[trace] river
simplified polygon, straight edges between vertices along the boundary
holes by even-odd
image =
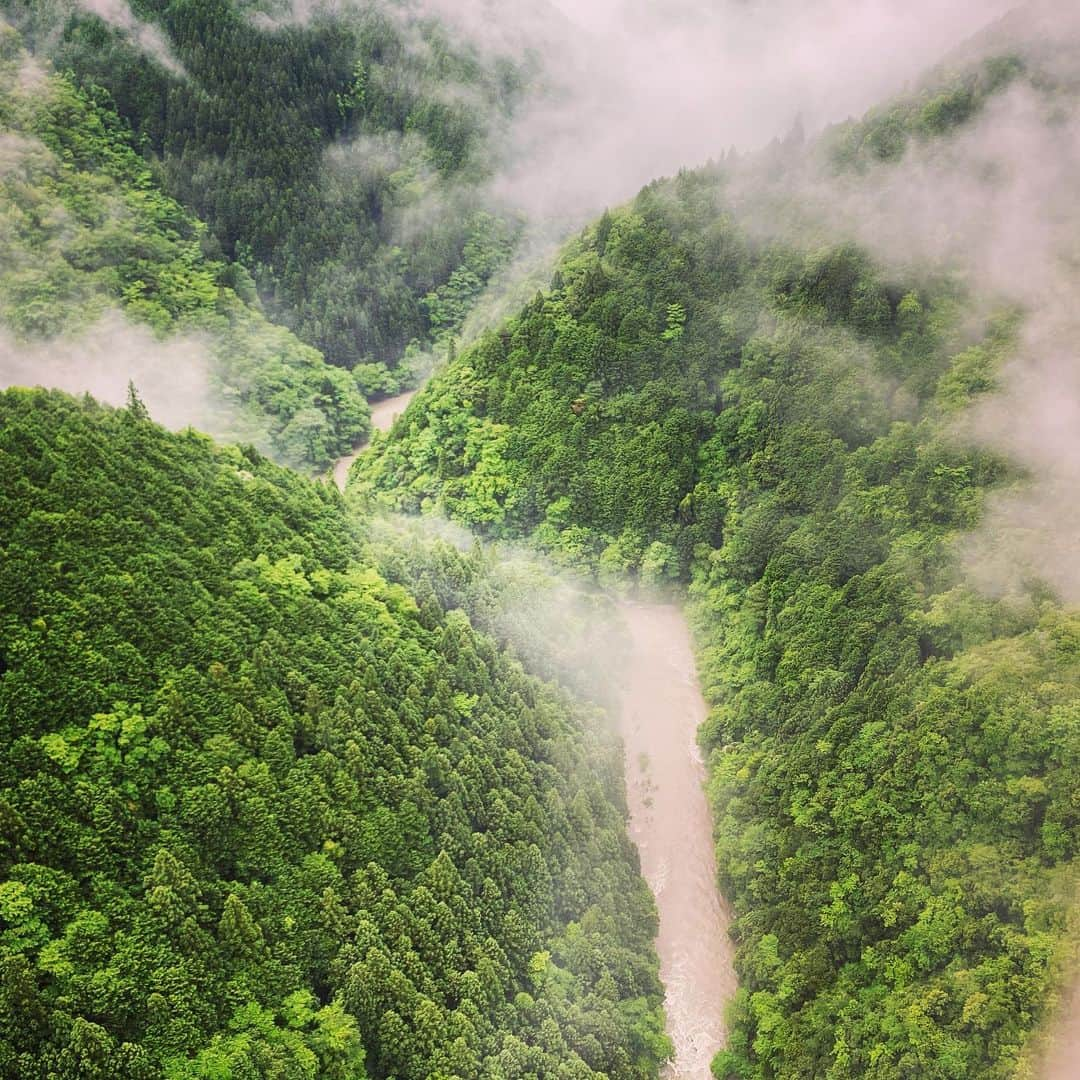
[[[681,610],[677,606],[625,602],[619,607],[630,632],[631,648],[619,724],[624,743],[631,834],[640,852],[643,873],[657,901],[660,928],[656,942],[666,994],[667,1028],[675,1047],[675,1056],[665,1076],[708,1079],[710,1060],[725,1043],[724,1008],[736,990],[729,913],[718,892],[711,816],[704,790],[705,768],[695,736],[707,713],[699,687],[689,631]]]
[[[1071,984],[1066,983],[1061,990],[1061,998],[1049,1019],[1041,1040],[1041,1053],[1037,1054],[1038,1066],[1036,1072],[1040,1080],[1076,1080],[1080,1075],[1080,977],[1074,977]],[[1080,956],[1080,947],[1074,945],[1070,956],[1074,967]]]
[[[389,431],[397,417],[401,414],[418,391],[414,389],[393,397],[376,402],[371,405],[371,418],[373,430],[383,432]],[[341,458],[335,465],[333,471],[333,479],[340,490],[344,491],[349,471],[353,463],[366,447],[365,443],[351,455]]]
[[[665,1070],[664,1077],[708,1080],[711,1059],[725,1042],[724,1008],[736,990],[732,943],[728,934],[730,915],[718,892],[711,818],[704,789],[705,767],[695,737],[708,711],[698,685],[690,633],[679,606],[625,601],[618,608],[629,632],[630,654],[627,659],[619,723],[624,745],[630,833],[638,849],[644,876],[656,900],[660,922],[656,944],[664,986],[667,1029],[675,1048],[674,1059]],[[412,391],[372,405],[372,428],[386,432],[416,393]],[[335,466],[334,481],[343,489],[351,466],[364,446]]]
[[[1080,1074],[1080,984],[1072,988],[1066,998],[1063,1016],[1058,1020],[1050,1048],[1047,1052],[1041,1071],[1042,1080],[1075,1080]]]

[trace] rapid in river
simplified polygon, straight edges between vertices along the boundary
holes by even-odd
[[[620,720],[624,746],[631,833],[640,853],[643,874],[656,899],[659,913],[658,951],[666,997],[667,1028],[676,1051],[665,1075],[669,1077],[709,1078],[711,1059],[725,1042],[724,1008],[736,990],[732,943],[727,933],[730,916],[718,893],[711,818],[704,789],[705,768],[695,737],[707,711],[698,685],[689,631],[681,611],[677,606],[626,602],[619,606],[632,640]]]

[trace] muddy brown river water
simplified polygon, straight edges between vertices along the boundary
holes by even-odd
[[[666,995],[665,1012],[676,1054],[664,1073],[665,1080],[709,1080],[711,1059],[725,1044],[724,1009],[736,990],[733,944],[728,934],[730,914],[718,891],[711,818],[703,786],[707,774],[695,736],[707,713],[699,687],[690,636],[682,611],[678,606],[624,601],[618,607],[631,636],[619,728],[625,744],[625,769],[631,835],[639,851],[643,874],[656,899],[660,922],[656,943]],[[1080,979],[1066,992],[1036,1069],[1039,1080],[1080,1080]],[[414,390],[372,405],[373,430],[387,432],[415,395]],[[334,466],[333,478],[343,491],[350,467],[366,447],[362,446]]]
[[[676,1053],[665,1075],[671,1078],[709,1078],[711,1059],[725,1042],[724,1008],[736,990],[732,943],[727,933],[731,917],[717,890],[711,818],[704,790],[705,768],[695,737],[707,711],[699,688],[689,632],[681,610],[677,606],[626,602],[619,606],[633,642],[619,725],[626,749],[626,771],[631,833],[640,853],[643,873],[656,898],[659,914],[657,945],[666,995],[667,1025]]]
[[[1039,1080],[1078,1080],[1080,1076],[1080,976],[1064,992],[1056,1015],[1050,1023],[1038,1073]]]
[[[396,419],[404,410],[415,395],[416,390],[411,390],[399,395],[371,404],[371,415],[373,431],[387,432]],[[349,471],[354,461],[366,449],[366,445],[359,448],[352,454],[339,460],[333,470],[334,482],[340,490],[344,491]]]

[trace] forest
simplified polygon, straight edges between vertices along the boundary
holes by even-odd
[[[337,493],[273,465],[251,448],[218,448],[197,432],[169,434],[149,420],[137,395],[118,411],[53,392],[12,390],[0,395],[3,563],[0,569],[0,707],[6,751],[0,770],[0,820],[5,875],[0,890],[0,1075],[13,1078],[424,1077],[476,1076],[649,1077],[666,1053],[652,935],[656,916],[624,829],[618,747],[590,708],[528,674],[459,609],[447,610],[384,579]]]
[[[1065,932],[1077,835],[1079,621],[1037,582],[1021,596],[993,599],[965,581],[955,542],[978,524],[988,494],[1016,480],[1003,456],[956,440],[954,420],[990,391],[1018,339],[1021,313],[1003,308],[971,339],[968,292],[950,276],[892,277],[854,244],[804,250],[742,231],[726,200],[739,187],[738,166],[719,166],[650,185],[628,206],[606,214],[567,248],[549,289],[435,376],[388,439],[355,467],[353,491],[408,512],[443,512],[493,537],[523,536],[615,589],[631,577],[650,590],[688,587],[702,682],[712,711],[700,737],[709,757],[721,886],[735,906],[739,984],[730,1043],[713,1068],[718,1077],[1003,1077],[1016,1075],[1030,1030],[1055,979],[1055,950]],[[903,139],[943,140],[1024,73],[1020,58],[1000,55],[924,94],[832,132],[811,149],[845,171]],[[778,148],[752,169],[775,170],[789,149]]]
[[[480,190],[492,166],[489,134],[503,123],[527,75],[508,60],[485,63],[429,20],[402,25],[392,5],[358,6],[302,22],[283,11],[266,11],[230,0],[195,0],[181,4],[146,0],[133,9],[159,32],[163,44],[151,54],[85,6],[5,0],[0,11],[84,91],[104,99],[124,120],[164,191],[205,223],[217,253],[237,263],[252,279],[269,313],[336,366],[357,369],[364,393],[390,393],[414,377],[405,348],[424,349],[453,333],[491,275],[510,256],[517,227],[512,215],[492,214]]]
[[[299,467],[324,468],[369,433],[368,407],[353,376],[326,363],[318,352],[267,319],[244,267],[211,255],[207,227],[161,191],[145,161],[135,152],[123,123],[111,109],[61,75],[50,75],[33,65],[17,33],[0,22],[0,134],[5,158],[0,180],[3,216],[0,220],[0,324],[18,344],[38,344],[59,361],[105,321],[108,336],[119,336],[106,316],[120,309],[126,323],[146,327],[149,341],[183,338],[197,343],[196,356],[182,360],[193,368],[205,354],[215,399],[199,409],[202,426],[213,424],[219,434],[254,442],[283,461]],[[151,363],[147,379],[161,381]]]
[[[1080,167],[1080,21],[1035,0],[942,53],[942,62],[848,119],[799,120],[758,147],[725,150],[702,133],[702,155],[566,234],[538,278],[529,244],[556,228],[512,208],[506,169],[563,124],[559,67],[537,28],[564,5],[538,5],[532,23],[499,5],[285,0],[0,0],[0,1080],[664,1080],[681,1074],[664,950],[665,877],[657,886],[633,813],[655,808],[649,761],[624,751],[624,712],[688,749],[735,984],[710,1070],[714,1080],[1060,1080],[1040,1057],[1064,1008],[1080,954],[1080,584],[1074,486],[1080,476],[1075,170]],[[639,658],[616,613],[626,604],[665,609],[692,631],[698,745],[671,739],[668,716],[635,715],[622,698],[627,666]],[[715,26],[695,4],[613,4],[628,26]],[[629,151],[622,140],[660,139],[647,120],[609,114],[615,171]],[[781,5],[715,4],[739,21],[798,13]],[[418,391],[388,430],[369,404]],[[745,97],[716,111],[762,108],[748,74]],[[598,87],[613,56],[589,56]]]

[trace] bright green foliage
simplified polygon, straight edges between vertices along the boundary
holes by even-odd
[[[316,351],[264,318],[244,270],[206,257],[207,230],[158,189],[145,162],[134,152],[118,118],[59,76],[23,87],[19,74],[21,59],[17,53],[0,67],[0,139],[17,160],[0,172],[0,321],[26,342],[84,332],[111,306],[121,306],[129,319],[148,325],[160,338],[183,332],[206,344],[213,357],[213,391],[240,415],[239,434],[267,441],[267,450],[296,465],[322,468],[363,438],[369,430],[368,409],[352,377],[325,363]]]
[[[0,8],[25,29],[31,43],[89,91],[103,90],[156,163],[166,191],[207,223],[220,250],[250,271],[269,312],[338,367],[372,362],[393,368],[395,380],[409,379],[410,371],[398,367],[408,344],[455,327],[489,276],[506,259],[514,230],[482,213],[479,186],[489,168],[488,129],[496,130],[519,92],[520,78],[508,64],[477,58],[430,22],[406,25],[397,3],[346,6],[298,25],[286,15],[287,4],[252,5],[231,0],[141,0],[133,8],[159,30],[184,72],[170,73],[83,7],[59,0],[4,0]]]
[[[989,388],[1014,339],[1013,322],[1003,317],[975,344],[955,330],[965,297],[944,281],[892,282],[851,247],[802,252],[742,237],[724,203],[722,177],[696,172],[647,188],[630,207],[605,217],[569,248],[550,290],[439,374],[356,477],[382,498],[411,511],[434,505],[495,535],[528,535],[560,557],[606,576],[636,572],[648,584],[688,579],[703,682],[712,710],[701,737],[709,753],[722,887],[734,904],[740,985],[729,1051],[717,1059],[716,1075],[769,1078],[1008,1077],[1044,1002],[1064,918],[1056,879],[1074,858],[1080,833],[1075,791],[1080,783],[1080,623],[1043,595],[1019,604],[988,600],[963,584],[953,546],[979,519],[984,493],[1007,475],[999,459],[964,447],[950,430],[956,414]]]
[[[13,1079],[375,1078],[652,1077],[668,1047],[662,1033],[653,905],[624,828],[621,763],[595,712],[529,676],[461,612],[418,601],[375,571],[337,492],[274,466],[251,450],[219,449],[197,433],[170,435],[132,410],[111,410],[44,391],[13,390],[0,395],[0,928],[0,1076]]]
[[[935,309],[880,278],[863,254],[845,247],[806,254],[748,245],[719,208],[715,177],[685,173],[673,185],[646,188],[630,210],[605,217],[570,248],[549,291],[496,334],[490,334],[431,382],[424,395],[426,409],[413,409],[397,430],[403,434],[363,463],[362,472],[401,509],[417,510],[431,502],[495,535],[528,533],[570,561],[639,569],[648,555],[650,576],[686,573],[698,543],[713,543],[720,537],[727,497],[720,484],[705,484],[721,441],[753,453],[761,442],[761,427],[780,402],[748,401],[743,412],[729,410],[747,377],[765,381],[776,398],[784,382],[829,384],[829,394],[785,405],[788,441],[799,442],[793,424],[817,422],[820,407],[839,438],[852,447],[883,431],[910,395],[925,395],[945,366],[937,347],[950,300],[938,294]],[[874,344],[885,377],[867,371],[863,338]],[[812,443],[801,450],[809,467],[819,450]]]

